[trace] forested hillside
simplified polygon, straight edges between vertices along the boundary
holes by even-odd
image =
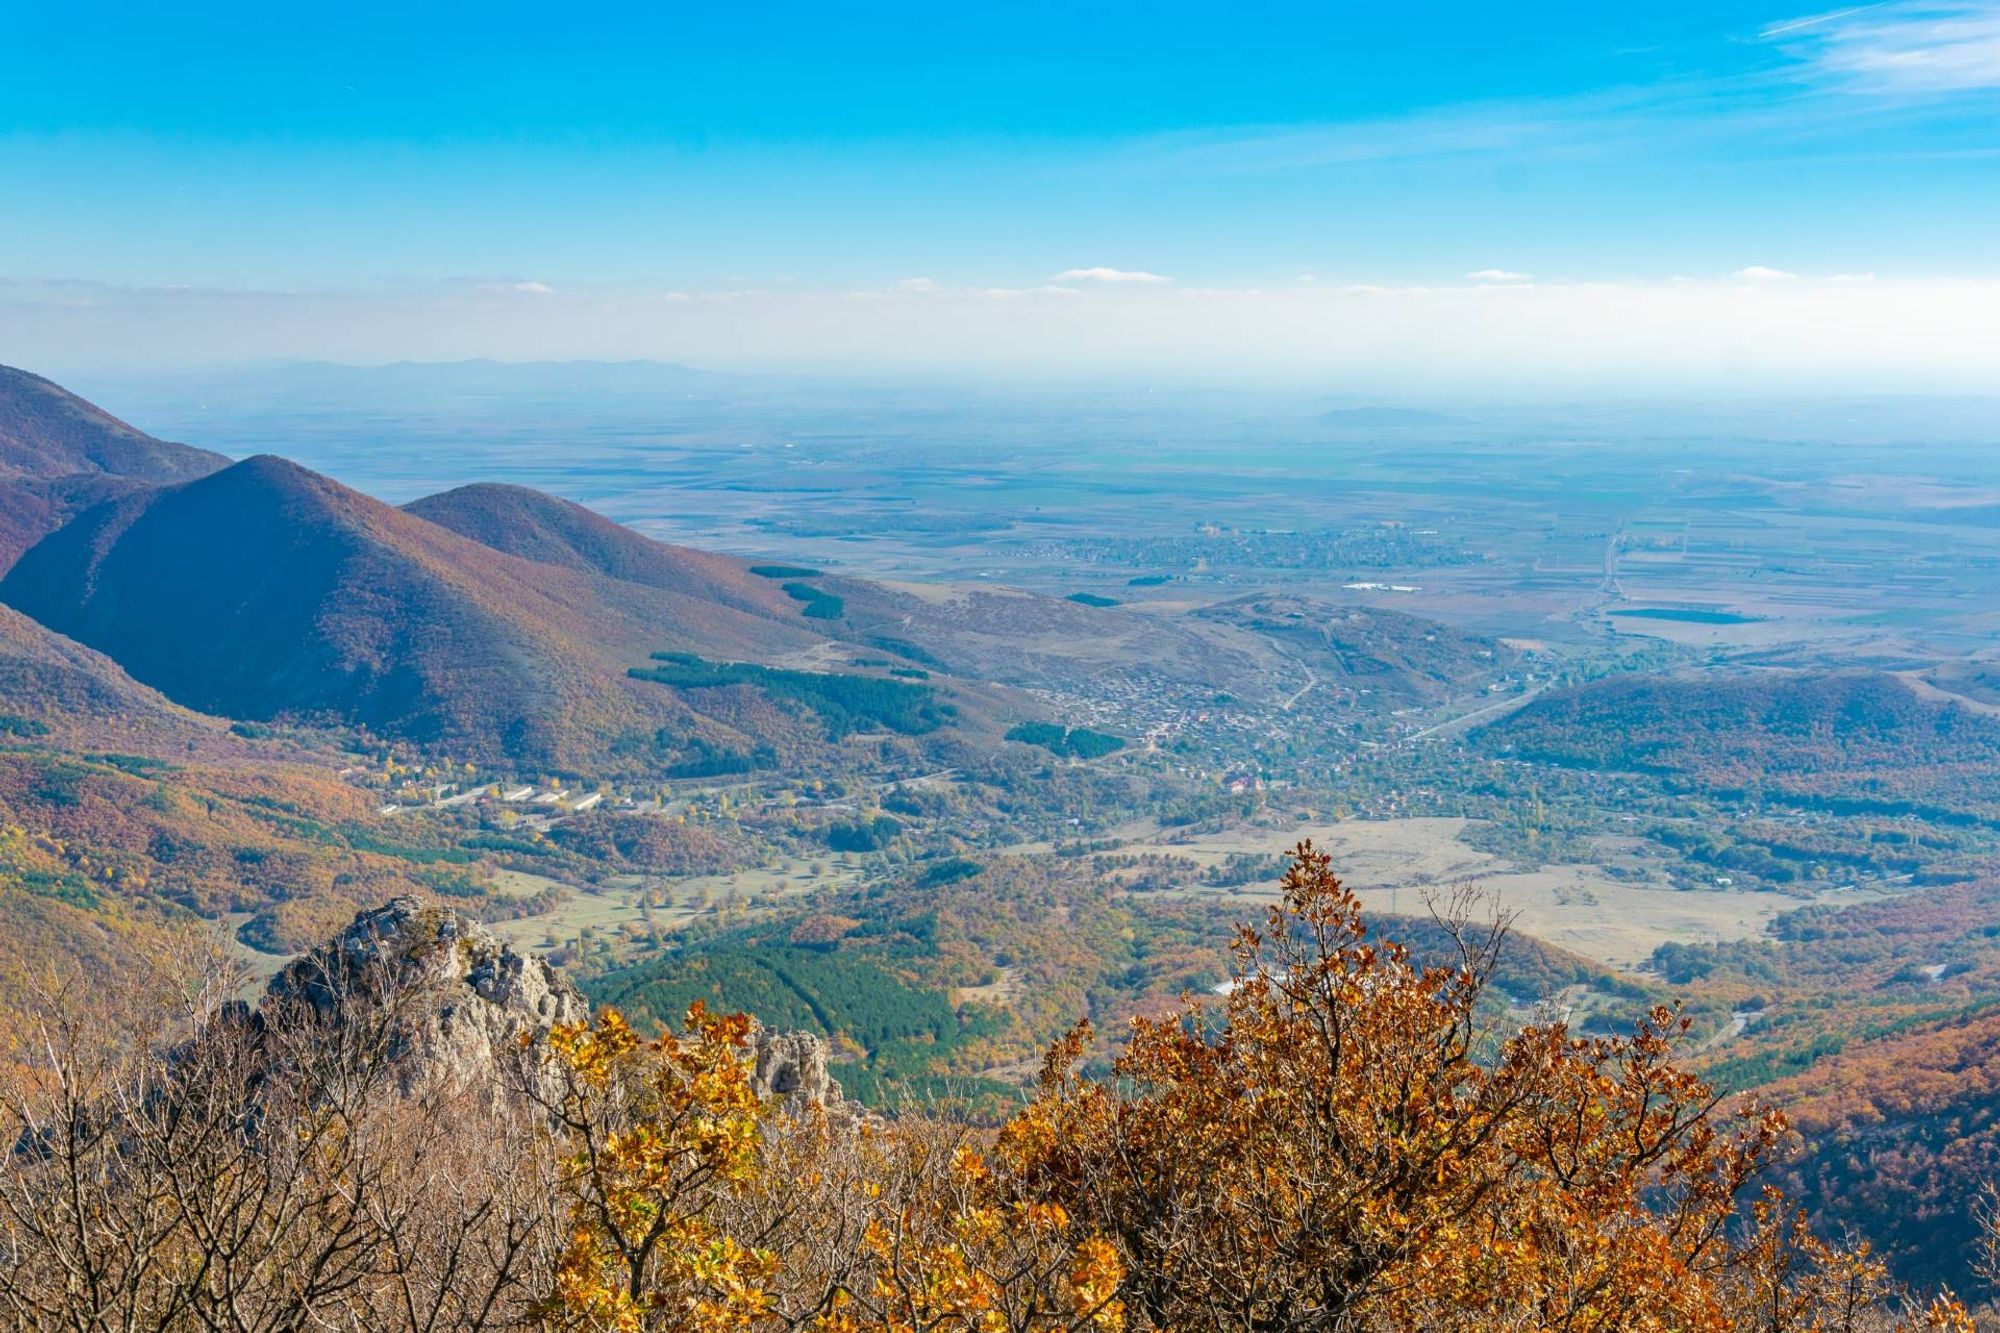
[[[1981,1246],[1995,1199],[1983,1185],[2000,1174],[2000,994],[1987,997],[1948,1018],[1921,1023],[1873,1040],[1854,1040],[1816,1060],[1808,1071],[1760,1090],[1760,1096],[1786,1112],[1798,1134],[1797,1155],[1780,1171],[1778,1179],[1827,1227],[1869,1237],[1906,1281],[1927,1285],[1949,1283],[1964,1291],[1977,1288]]]
[[[1947,699],[1923,695],[1895,676],[1865,673],[1772,672],[1691,676],[1620,676],[1545,695],[1479,733],[1482,746],[1495,753],[1576,767],[1667,774],[1712,792],[1852,811],[1931,811],[1984,820],[2000,818],[2000,719]]]
[[[80,474],[100,474],[156,483],[178,482],[205,475],[229,464],[221,454],[151,437],[37,374],[0,365],[0,476],[50,479]]]
[[[1747,1020],[1746,1038],[1700,1063],[1706,1077],[1787,1111],[1798,1137],[1779,1174],[1791,1191],[1830,1227],[1850,1229],[1874,1242],[1899,1276],[1914,1282],[1976,1288],[1974,1243],[1981,1230],[1977,1184],[2000,1170],[2000,1097],[1990,1063],[2000,1025],[2000,880],[1989,878],[1852,906],[1807,908],[1777,918],[1770,939],[1707,947],[1667,946],[1655,960],[1675,992],[1720,1021],[1731,1011]]]

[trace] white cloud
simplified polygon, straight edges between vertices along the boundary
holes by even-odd
[[[1072,268],[1056,275],[1054,282],[1086,281],[1112,283],[1162,284],[1172,282],[1171,278],[1146,271],[1124,270],[1108,267]]]
[[[2000,0],[1895,0],[1891,2],[1857,6],[1771,25],[1760,35],[1778,43],[1828,81],[1855,91],[1883,94],[1938,95],[2000,88]]]
[[[1752,265],[1735,270],[1731,276],[1738,279],[1754,281],[1764,281],[1785,280],[1795,278],[1796,274],[1780,269],[1759,265]]]
[[[1869,3],[1778,22],[1768,25],[1761,31],[1760,36],[1767,39],[1833,24],[1857,14],[1886,7],[1885,3]]]
[[[893,291],[909,293],[935,293],[942,290],[941,285],[931,278],[922,276],[902,279],[893,284]]]
[[[980,299],[1009,300],[1027,297],[1053,295],[1070,296],[1078,294],[1077,288],[1052,283],[1028,288],[992,287],[972,290],[969,294]]]
[[[512,289],[517,292],[541,295],[553,294],[555,290],[552,286],[538,281],[522,281],[512,284]]]
[[[1524,282],[1532,280],[1532,275],[1498,268],[1489,268],[1469,272],[1466,277],[1473,280],[1484,282]]]

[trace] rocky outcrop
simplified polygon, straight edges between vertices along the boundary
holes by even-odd
[[[339,935],[291,963],[270,982],[262,1009],[268,1021],[304,1007],[318,1022],[334,1025],[358,1021],[363,1012],[384,1025],[397,1080],[407,1090],[441,1087],[460,1089],[479,1083],[498,1086],[495,1075],[510,1067],[527,1038],[542,1036],[555,1024],[587,1021],[591,1008],[581,992],[544,959],[519,952],[464,915],[408,897],[401,897],[361,914]]]
[[[526,1072],[520,1061],[523,1049],[555,1025],[586,1021],[592,1012],[586,997],[560,971],[538,956],[522,953],[461,913],[408,896],[361,913],[337,936],[289,964],[271,982],[254,1021],[260,1024],[309,1022],[332,1031],[372,1022],[385,1039],[398,1084],[407,1092],[508,1087],[508,1076]],[[750,1053],[754,1087],[764,1097],[840,1111],[847,1106],[840,1085],[829,1075],[827,1043],[813,1033],[755,1028]]]
[[[752,1082],[761,1097],[786,1097],[800,1104],[838,1109],[846,1103],[839,1083],[831,1077],[828,1066],[829,1051],[826,1042],[814,1033],[798,1031],[779,1032],[759,1027],[753,1037],[754,1064]]]

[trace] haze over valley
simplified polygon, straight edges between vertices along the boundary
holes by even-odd
[[[183,417],[226,451],[284,434],[380,491],[379,500],[288,460],[167,445],[26,372],[6,372],[10,460],[14,505],[9,726],[20,883],[8,899],[16,931],[84,944],[102,919],[133,929],[191,909],[260,977],[411,876],[632,1010],[665,1020],[694,995],[821,1033],[847,1086],[889,1100],[926,1088],[1000,1098],[1079,1007],[1106,1020],[1227,979],[1216,931],[1269,895],[1285,851],[1304,837],[1333,852],[1369,912],[1416,926],[1458,896],[1511,918],[1519,942],[1496,980],[1506,1004],[1612,1028],[1666,996],[1688,1005],[1699,1062],[1732,1089],[1807,1070],[1830,1049],[1822,997],[1856,995],[1890,1032],[1977,1007],[2000,961],[1976,912],[1914,954],[1887,943],[1878,981],[1828,990],[1809,960],[1822,926],[1861,912],[1930,921],[1942,902],[2000,892],[2000,705],[1991,494],[1972,447],[1915,450],[1890,435],[1899,420],[1965,419],[1973,404],[1887,404],[1843,441],[1704,439],[1664,455],[1649,423],[1597,408],[1598,439],[1569,439],[1586,408],[1453,413],[1320,408],[1230,425],[1212,402],[1170,413],[1123,394],[1010,399],[1002,439],[980,441],[963,407],[825,405],[839,432],[793,431],[775,408],[722,439],[717,401],[591,384],[694,380],[673,367],[535,367],[532,391],[493,383],[494,367],[260,370],[283,405]],[[436,438],[506,418],[514,431],[438,492],[462,447]],[[386,405],[281,387],[331,377],[357,396],[386,381]],[[199,793],[203,823],[176,818],[141,791]],[[620,522],[520,482],[557,484]]]

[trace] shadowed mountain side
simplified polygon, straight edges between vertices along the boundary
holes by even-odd
[[[0,607],[0,742],[43,742],[62,746],[148,754],[233,753],[245,748],[219,721],[191,713],[138,682],[107,657],[47,629],[9,607]]]
[[[452,752],[571,770],[601,764],[622,738],[692,733],[722,744],[743,739],[730,725],[695,718],[681,696],[623,674],[653,650],[682,648],[722,657],[750,657],[802,648],[818,640],[810,631],[668,590],[605,579],[504,554],[275,457],[260,456],[189,484],[120,498],[90,510],[31,550],[0,585],[0,599],[114,658],[139,679],[189,707],[245,719],[295,718],[345,722]]]
[[[160,483],[190,480],[227,466],[230,460],[216,453],[151,437],[42,377],[12,367],[0,366],[0,474],[47,479],[81,473],[101,473]]]
[[[101,473],[80,473],[51,479],[22,477],[0,480],[0,574],[4,574],[25,550],[87,508],[135,491],[148,489],[152,483]]]

